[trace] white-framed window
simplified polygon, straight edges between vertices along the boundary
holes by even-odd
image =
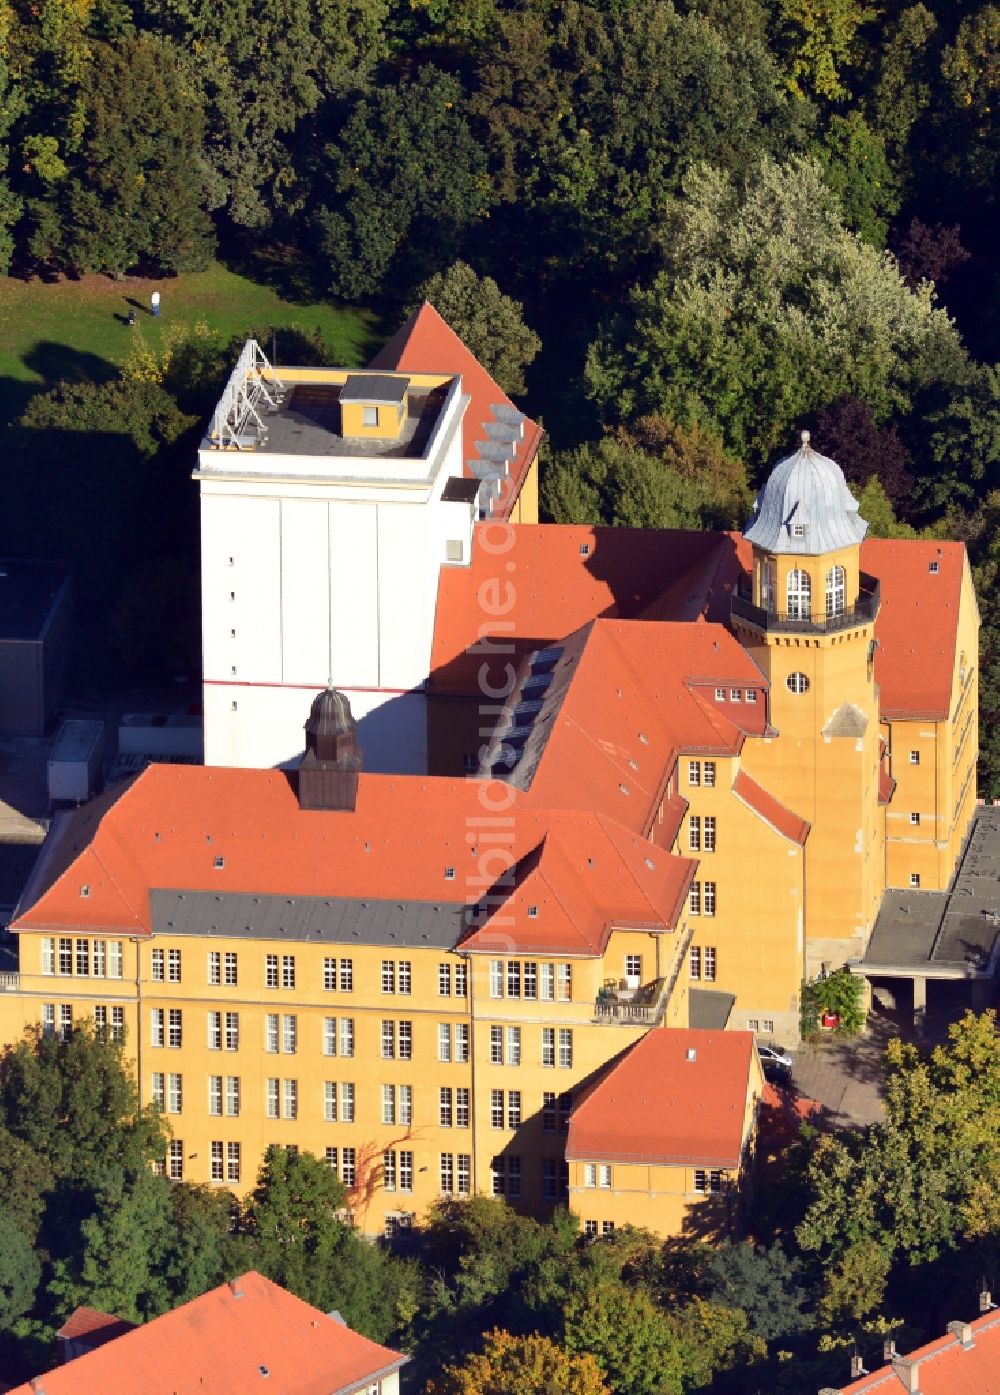
[[[347,1187],[354,1187],[356,1180],[356,1149],[352,1147],[345,1147],[341,1149],[339,1175],[341,1182]]]
[[[512,1066],[521,1066],[521,1028],[517,1026],[507,1026],[506,1031],[506,1064]]]
[[[221,985],[222,965],[222,956],[220,951],[209,951],[207,957],[207,978],[208,984],[214,986]]]
[[[398,1156],[398,1173],[399,1191],[404,1192],[412,1192],[414,1175],[413,1152],[409,1150],[400,1150]]]
[[[507,1130],[515,1130],[520,1128],[522,1120],[522,1095],[520,1090],[509,1090],[507,1094]]]
[[[747,704],[753,705],[757,703],[758,699],[758,694],[756,689],[745,689],[744,699]]]
[[[173,1114],[181,1114],[183,1106],[183,1083],[181,1073],[169,1073],[167,1083],[167,1112]]]
[[[296,985],[296,965],[295,956],[289,955],[282,955],[282,987],[285,989],[294,989]]]
[[[324,1119],[328,1122],[338,1122],[338,1087],[337,1082],[327,1080],[324,1084]]]
[[[397,966],[397,990],[399,994],[408,995],[412,993],[412,961],[400,960]]]
[[[323,978],[323,987],[325,991],[337,991],[337,959],[334,957],[324,957]]]
[[[541,963],[540,968],[540,996],[543,1001],[555,1001],[555,966],[550,963]]]
[[[712,982],[716,980],[717,974],[717,959],[716,948],[709,946],[705,946],[703,950],[704,976],[705,981]]]
[[[276,1120],[279,1116],[279,1102],[280,1080],[276,1078],[267,1078],[265,1091],[266,1103],[266,1117]]]
[[[692,760],[688,762],[688,782],[691,787],[698,787],[701,785],[701,762],[696,760]]]
[[[689,950],[689,977],[694,980],[701,980],[701,951],[700,947],[692,945]]]
[[[523,994],[525,999],[534,1000],[538,998],[538,964],[529,961],[523,964]],[[529,915],[532,910],[529,906]]]
[[[455,1025],[455,1062],[466,1063],[470,1060],[470,1029],[468,1024],[459,1023]]]
[[[466,962],[461,962],[455,965],[454,972],[454,976],[455,996],[465,998],[468,994],[468,966]]]
[[[506,987],[506,994],[508,998],[517,999],[521,998],[521,962],[516,960],[510,960],[507,964]]]
[[[153,1072],[151,1079],[151,1101],[162,1113],[166,1108],[166,1075],[161,1072]]]
[[[341,1122],[348,1123],[355,1123],[356,1099],[355,1083],[350,1082],[340,1082],[340,1108]]]
[[[726,697],[726,693],[725,689],[717,687],[714,692],[716,702],[724,702]]]
[[[466,1128],[470,1127],[471,1105],[471,1095],[469,1087],[458,1087],[455,1092],[455,1127]]]
[[[605,1237],[612,1235],[615,1231],[615,1222],[606,1220],[601,1222],[601,1234]]]
[[[395,1059],[395,1022],[391,1020],[381,1020],[381,1059]]]
[[[451,964],[442,963],[438,965],[438,995],[445,997],[451,996],[452,986]]]
[[[442,1023],[438,1025],[438,1060],[442,1062],[451,1062],[453,1053],[451,1024]]]
[[[909,816],[910,825],[919,826],[921,821],[921,816],[919,812],[911,812]]]
[[[572,997],[572,967],[570,963],[562,962],[556,965],[557,989],[557,997],[559,1001],[570,1001]]]
[[[396,1088],[393,1084],[383,1084],[381,1088],[381,1122],[386,1125],[395,1125],[397,1121],[397,1111]]]
[[[381,972],[380,977],[382,994],[395,994],[395,961],[391,960],[383,960],[381,963]]]
[[[730,690],[729,699],[731,703],[740,703],[742,700],[742,690],[734,688]]]
[[[224,982],[225,986],[238,986],[238,956],[236,952],[229,951],[224,954]]]
[[[804,695],[809,689],[810,685],[810,681],[808,677],[804,672],[798,671],[794,671],[786,677],[786,686],[790,692],[796,695]]]
[[[323,1054],[327,1056],[337,1056],[337,1017],[326,1016],[323,1023]]]
[[[355,1053],[355,1040],[354,1019],[341,1017],[339,1029],[340,1047],[340,1056],[351,1059]]]
[[[796,568],[789,571],[786,583],[786,607],[789,620],[807,620],[811,618],[811,580],[808,571]]]
[[[174,1139],[169,1141],[167,1152],[167,1174],[170,1180],[179,1181],[183,1180],[184,1146],[182,1140]]]
[[[498,999],[503,997],[503,963],[499,960],[491,960],[489,967],[490,993],[491,998]]]
[[[748,1018],[747,1023],[747,1029],[752,1032],[759,1032],[760,1028],[760,1023],[759,1019],[752,1018]]]
[[[241,1105],[241,1085],[239,1076],[226,1076],[226,1114],[230,1117],[239,1117]]]
[[[825,601],[827,617],[839,616],[845,613],[846,572],[843,566],[838,564],[829,569],[826,574],[825,583]]]
[[[490,1113],[491,1127],[501,1131],[504,1127],[504,1091],[499,1089],[492,1089],[490,1093]]]
[[[107,941],[108,977],[119,979],[123,978],[123,946],[120,940]],[[101,945],[102,953],[105,946]]]
[[[722,1191],[722,1172],[718,1170],[696,1169],[694,1173],[694,1191],[701,1194],[718,1193]]]
[[[920,750],[910,750],[909,755],[909,763],[914,766],[918,766],[920,763]]]
[[[239,1014],[235,1012],[225,1012],[225,1050],[230,1051],[237,1051],[239,1047]]]
[[[379,410],[377,406],[362,406],[362,424],[364,427],[377,428],[379,423]]]
[[[237,1141],[229,1141],[226,1146],[226,1153],[227,1181],[233,1183],[239,1183],[241,1179],[241,1144]]]
[[[277,989],[279,981],[278,955],[271,953],[265,954],[265,987],[271,989]]]
[[[627,979],[638,979],[641,984],[642,978],[642,956],[638,954],[626,954],[624,963],[625,975]]]
[[[770,1019],[763,1019],[762,1024],[763,1031],[772,1036],[774,1032],[774,1020]]]
[[[761,565],[760,575],[761,597],[761,606],[772,615],[776,609],[777,584],[776,577],[776,567],[774,561],[768,560]]]
[[[489,1041],[490,1045],[490,1063],[498,1065],[503,1064],[504,1055],[503,1048],[503,1028],[498,1025],[491,1025]]]
[[[221,1116],[223,1112],[223,1077],[219,1075],[209,1075],[208,1080],[208,1111],[211,1116]]]
[[[714,916],[716,913],[716,881],[705,881],[703,884],[703,914],[706,916]]]
[[[556,1063],[555,1046],[555,1029],[543,1027],[541,1033],[541,1066],[548,1068],[554,1068]]]
[[[452,1128],[454,1116],[453,1101],[453,1092],[451,1088],[441,1087],[439,1091],[439,1126],[445,1128]]]
[[[611,1189],[612,1185],[612,1165],[603,1163],[598,1165],[598,1186],[602,1189]]]
[[[708,852],[714,852],[716,849],[716,818],[713,816],[705,816],[703,823],[703,851]]]
[[[283,1099],[283,1115],[285,1119],[293,1120],[297,1118],[298,1098],[297,1080],[292,1079],[284,1079],[282,1093]]]
[[[209,1011],[207,1015],[207,1042],[209,1050],[221,1050],[222,1044],[222,1013],[217,1011]]]
[[[921,884],[921,877],[919,873],[911,872],[909,876],[909,883],[912,888],[919,888]]]
[[[169,949],[167,953],[167,982],[177,983],[181,982],[181,949]]]
[[[450,1153],[441,1153],[440,1158],[440,1188],[441,1194],[446,1196],[453,1195],[455,1191],[455,1178],[454,1155]]]
[[[154,948],[151,952],[151,979],[155,982],[163,982],[165,979],[165,950],[158,948]]]
[[[48,976],[54,975],[55,970],[55,938],[46,937],[41,940],[40,955],[41,974]]]
[[[282,1024],[282,1049],[285,1054],[295,1054],[297,1050],[297,1017],[293,1014],[284,1014]]]
[[[180,1048],[183,1042],[182,1009],[169,1009],[167,1023],[167,1045],[172,1048]]]
[[[166,1018],[164,1009],[154,1008],[151,1010],[150,1025],[150,1042],[152,1047],[161,1047],[165,1045],[165,1024]]]
[[[589,1219],[584,1221],[584,1234],[586,1238],[591,1239],[596,1238],[598,1234],[598,1221]]]
[[[58,944],[58,971],[61,976],[72,975],[73,969],[73,943],[71,938],[60,937]]]
[[[56,1009],[55,1004],[49,1003],[42,1004],[41,1019],[41,1026],[43,1034],[49,1036],[54,1035],[56,1028]]]
[[[700,816],[690,815],[688,821],[689,851],[700,851],[701,847],[701,820]]]
[[[558,1064],[559,1068],[571,1069],[573,1065],[573,1033],[571,1028],[559,1028],[558,1033]]]
[[[265,1018],[265,1052],[272,1054],[279,1052],[279,1015],[275,1013],[266,1013]]]
[[[693,881],[690,886],[688,900],[688,910],[690,915],[695,916],[700,916],[701,912],[701,883],[697,881]]]

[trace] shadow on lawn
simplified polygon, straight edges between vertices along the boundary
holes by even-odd
[[[105,382],[116,376],[118,370],[115,364],[93,353],[74,349],[64,344],[43,340],[35,343],[22,357],[22,364],[41,378],[41,382],[10,378],[0,378],[0,431],[19,417],[32,397],[50,390],[58,383]],[[124,334],[127,321],[122,319]]]

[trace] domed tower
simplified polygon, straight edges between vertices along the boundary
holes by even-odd
[[[306,725],[306,749],[297,770],[299,804],[302,809],[319,810],[354,810],[356,803],[358,777],[362,764],[357,738],[357,729],[348,698],[339,691],[329,686],[314,699]]]
[[[860,570],[860,546],[867,529],[838,464],[812,448],[808,432],[803,432],[799,449],[776,465],[756,499],[754,513],[743,535],[754,549],[750,582],[732,597],[732,628],[770,680],[769,717],[773,738],[745,750],[749,772],[812,826],[806,849],[805,970],[811,976],[826,962],[840,963],[865,951],[884,887],[884,816],[879,804],[879,707],[873,673],[875,620],[880,606],[878,581]]]

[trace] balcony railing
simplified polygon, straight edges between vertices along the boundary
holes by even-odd
[[[741,620],[765,631],[823,634],[870,623],[876,618],[880,603],[880,584],[877,578],[861,572],[859,593],[854,605],[835,614],[813,613],[805,619],[798,613],[768,610],[754,604],[748,589],[742,586],[732,595],[731,612],[733,619]]]
[[[19,972],[0,972],[0,991],[5,992],[15,992],[19,991],[19,981],[20,977]]]
[[[594,1009],[594,1020],[599,1023],[655,1026],[664,1010],[666,998],[666,980],[659,979],[634,990],[625,990],[609,987],[599,990]]]

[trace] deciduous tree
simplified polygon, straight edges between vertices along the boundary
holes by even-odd
[[[430,302],[504,391],[511,396],[525,391],[524,369],[535,359],[541,347],[541,340],[523,321],[523,304],[503,294],[495,280],[488,276],[481,277],[464,261],[456,261],[445,271],[437,273],[422,284],[407,311],[414,309],[424,300]]]
[[[518,1337],[498,1329],[488,1333],[483,1351],[467,1358],[460,1365],[446,1367],[439,1378],[431,1381],[426,1388],[426,1395],[609,1395],[598,1365],[591,1355],[570,1353],[546,1337],[537,1335]]]

